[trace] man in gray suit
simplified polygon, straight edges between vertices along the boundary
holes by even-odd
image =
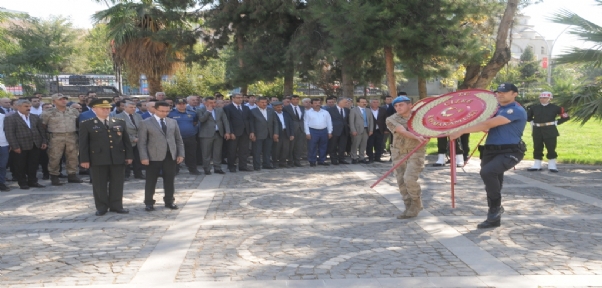
[[[267,97],[259,97],[257,103],[257,109],[251,109],[250,133],[249,137],[252,142],[253,158],[253,162],[254,170],[258,171],[262,168],[267,169],[274,169],[271,160],[272,147],[273,141],[278,141],[278,122],[276,122],[274,109],[267,107]],[[263,162],[261,158],[263,152]]]
[[[143,121],[139,131],[138,149],[140,154],[141,164],[147,166],[146,171],[145,198],[146,211],[153,211],[155,201],[153,198],[158,177],[161,171],[164,182],[164,202],[166,208],[173,209],[178,209],[178,206],[174,204],[174,183],[176,171],[176,165],[180,164],[184,159],[184,147],[183,142],[177,122],[174,119],[166,118],[170,111],[170,106],[167,102],[161,101],[155,102],[155,114]]]
[[[213,160],[214,172],[220,174],[226,174],[221,168],[223,139],[230,140],[230,126],[226,115],[223,110],[223,109],[215,107],[215,99],[212,97],[205,97],[205,107],[197,109],[197,115],[200,123],[199,134],[203,159],[203,168],[206,175],[211,175],[210,166],[212,158]]]
[[[304,128],[304,119],[305,109],[300,103],[300,99],[298,95],[292,95],[291,98],[291,104],[283,107],[284,111],[291,115],[292,121],[292,127],[294,139],[291,143],[291,145],[289,148],[289,161],[288,166],[290,167],[294,166],[301,167],[300,159],[306,150],[307,142],[305,133]]]
[[[133,169],[134,178],[139,179],[145,179],[145,177],[142,173],[142,165],[140,162],[140,157],[138,147],[137,145],[139,128],[141,125],[143,120],[140,114],[136,113],[136,103],[127,101],[125,104],[124,111],[121,113],[115,115],[114,118],[121,119],[125,121],[126,125],[126,132],[128,133],[129,139],[133,148],[134,160],[132,164],[126,165],[125,170],[125,180],[128,180]]]
[[[349,124],[352,138],[351,151],[352,164],[362,163],[366,164],[369,162],[365,160],[365,155],[368,138],[373,132],[373,117],[367,117],[372,116],[366,107],[367,105],[367,101],[365,97],[359,97],[357,100],[357,106],[351,109],[349,117]],[[358,155],[358,148],[359,150],[359,158]]]

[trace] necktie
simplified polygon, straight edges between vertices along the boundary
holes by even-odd
[[[368,125],[367,117],[365,109],[362,109],[362,113],[364,121],[364,127],[367,127]]]
[[[300,120],[300,118],[297,110],[297,106],[293,106],[294,108],[293,109],[296,117]]]
[[[167,128],[163,118],[161,118],[161,127],[165,135],[167,132]]]
[[[341,108],[339,108],[341,116],[344,118],[344,116],[343,109]]]
[[[132,114],[129,114],[130,119],[136,129],[137,129],[137,126],[136,125]]]
[[[109,128],[109,124],[107,119],[105,119],[104,122],[106,128],[108,129]]]
[[[237,105],[237,107],[240,113],[242,113],[242,110],[240,105]]]

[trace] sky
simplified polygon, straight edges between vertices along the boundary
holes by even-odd
[[[567,32],[562,33],[566,26],[552,23],[547,19],[557,11],[564,8],[576,13],[585,18],[602,26],[602,21],[599,17],[602,12],[602,6],[595,6],[595,0],[544,0],[542,4],[532,5],[522,10],[523,14],[531,17],[530,24],[534,25],[533,29],[549,40],[553,40],[558,37],[557,42],[553,49],[553,55],[556,56],[571,46],[586,47],[592,46],[579,40]],[[35,17],[45,18],[51,15],[62,15],[71,19],[75,27],[84,28],[89,28],[93,26],[91,15],[97,11],[106,9],[108,7],[104,4],[99,4],[92,0],[0,0],[0,6],[7,9],[26,12]]]

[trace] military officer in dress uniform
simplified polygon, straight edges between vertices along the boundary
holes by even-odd
[[[91,100],[90,106],[96,116],[81,122],[79,132],[79,149],[82,167],[90,170],[93,180],[93,193],[98,216],[104,215],[108,211],[124,214],[129,213],[128,209],[124,209],[122,204],[125,166],[131,164],[134,157],[132,146],[127,133],[125,120],[109,117],[112,102],[107,98]]]
[[[67,106],[68,97],[58,93],[51,96],[55,107],[43,112],[41,115],[42,123],[46,128],[49,135],[48,153],[49,161],[49,172],[52,185],[57,186],[63,185],[59,179],[61,164],[61,159],[64,154],[66,161],[66,168],[68,175],[68,183],[82,183],[83,181],[76,176],[78,162],[77,123],[79,115],[79,110]]]
[[[557,141],[559,134],[558,130],[556,126],[568,121],[570,118],[563,108],[549,102],[553,97],[552,93],[547,91],[541,93],[539,97],[540,103],[529,106],[527,112],[527,120],[532,124],[533,149],[534,165],[527,171],[541,171],[542,160],[544,155],[543,153],[544,145],[547,150],[548,168],[550,172],[558,172],[556,163],[557,155],[556,151]]]

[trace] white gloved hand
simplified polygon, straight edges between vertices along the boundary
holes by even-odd
[[[531,126],[534,127],[534,121],[530,121]]]
[[[556,126],[558,125],[558,121],[556,119],[554,122],[555,127]]]

